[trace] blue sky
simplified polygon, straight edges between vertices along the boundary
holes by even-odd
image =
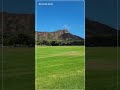
[[[86,17],[92,20],[94,20],[100,22],[104,24],[106,24],[114,28],[116,28],[117,14],[117,0],[85,0],[86,4],[85,2],[86,6],[85,4],[86,10]],[[4,6],[4,12],[17,13],[32,13],[34,14],[35,7],[34,2],[36,0],[3,0]],[[118,1],[119,6],[118,7],[118,16],[120,16],[120,1]],[[0,12],[2,11],[2,7],[0,7]],[[120,18],[118,18],[119,22],[119,26],[120,24]],[[3,1],[1,0],[0,0],[1,3]]]
[[[36,27],[36,31],[46,32],[50,32],[63,29],[68,29],[70,33],[75,34],[73,35],[77,35],[84,38],[85,36],[84,37],[85,32],[84,21],[85,21],[84,18],[85,18],[84,11],[84,1],[82,0],[80,1],[40,1],[36,2],[36,25],[35,23]],[[49,5],[45,6],[39,5],[39,3],[47,3],[45,2],[53,3],[53,5]]]

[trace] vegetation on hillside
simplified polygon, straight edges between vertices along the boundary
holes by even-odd
[[[43,40],[41,41],[36,41],[36,45],[46,46],[44,45],[49,46],[67,46],[65,45],[70,46],[79,46],[77,45],[81,46],[79,45],[83,46],[84,45],[84,41],[76,40],[52,40],[54,41],[48,40]]]

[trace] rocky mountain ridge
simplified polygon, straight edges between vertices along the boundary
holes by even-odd
[[[68,30],[64,29],[65,30],[59,30],[52,32],[36,32],[36,39],[39,40],[82,40],[84,39],[76,35],[71,34]]]

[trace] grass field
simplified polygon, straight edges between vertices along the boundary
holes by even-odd
[[[85,78],[84,71],[84,47],[82,46],[36,46],[36,90],[45,89],[75,89],[84,90],[84,76]]]
[[[15,48],[10,47],[7,47],[3,48],[3,54],[2,53],[2,49],[0,48],[0,84],[0,88],[2,88],[5,90],[34,90],[35,74],[35,62],[34,64],[35,54],[34,56],[35,52],[33,51],[35,51],[34,47],[32,48],[25,47]],[[3,83],[1,79],[1,78],[3,78]],[[1,61],[2,60],[1,58],[3,58],[3,61]],[[3,68],[2,67],[2,62],[3,64]],[[3,74],[2,72],[2,68],[3,70]],[[3,85],[3,87],[1,87],[1,85]],[[3,57],[1,57],[2,55],[3,55]],[[3,84],[1,84],[2,82]]]
[[[85,86],[86,90],[117,90],[117,82],[119,82],[118,85],[119,89],[120,87],[120,78],[117,77],[117,64],[119,64],[120,62],[120,58],[117,62],[117,48],[113,47],[88,47],[84,48],[86,49],[85,55],[86,59],[85,58],[86,64],[86,68],[85,66],[86,74],[85,72],[86,79],[85,77],[86,82]],[[118,71],[119,71],[118,73],[119,77],[120,77],[120,67],[118,67]],[[119,49],[120,51],[120,48]]]
[[[39,90],[39,88],[49,88],[47,84],[48,80],[51,85],[55,85],[56,84],[58,86],[55,88],[59,88],[59,85],[63,86],[64,88],[65,84],[68,88],[81,88],[85,85],[81,84],[83,79],[80,73],[78,73],[73,79],[73,75],[76,75],[75,70],[82,70],[80,62],[82,63],[84,62],[81,62],[82,55],[81,53],[83,49],[83,47],[66,47],[56,48],[53,52],[53,49],[51,49],[56,47],[46,47],[37,47],[37,50],[39,50],[38,55],[39,55],[38,60],[36,64],[36,66],[40,65],[39,66],[36,71],[40,71],[37,74],[38,77],[36,77],[38,89],[35,90]],[[117,72],[116,48],[112,47],[86,47],[86,61],[85,59],[86,65],[86,74],[85,72],[86,80],[86,90],[116,90]],[[6,90],[34,90],[34,73],[35,75],[34,69],[35,65],[34,56],[34,48],[25,48],[27,47],[21,48],[14,48],[8,47],[3,49],[3,63],[4,67],[3,88]],[[45,81],[41,81],[39,80],[44,80],[46,79],[44,78],[48,76],[48,72],[50,76],[51,75],[55,74],[57,75],[61,75],[60,80],[56,80],[57,76],[50,77],[49,76],[45,83]],[[63,61],[61,58],[62,52],[66,58]],[[54,63],[59,62],[58,66],[59,67],[54,68]],[[63,68],[62,61],[67,62]],[[55,80],[60,82],[59,84],[53,83]],[[1,49],[0,47],[0,59],[2,55]],[[46,63],[48,61],[47,59],[49,57],[50,61],[55,61]],[[120,77],[120,67],[118,67],[119,72],[118,73],[119,76]],[[0,74],[0,86],[1,88],[1,76],[2,74]],[[57,59],[53,60],[52,59],[55,55]],[[0,66],[2,66],[1,63],[2,65],[1,58],[0,60]],[[77,61],[76,57],[79,57],[79,60]],[[80,53],[75,55],[75,51],[76,52]],[[51,58],[49,55],[54,55]],[[57,52],[61,52],[60,55],[56,55],[60,53]],[[118,82],[120,82],[120,80],[118,77]],[[45,87],[40,87],[41,84],[41,86],[43,85]],[[119,64],[120,62],[120,58],[118,62]],[[78,83],[82,85],[78,86]],[[120,83],[118,85],[120,89]],[[1,67],[0,68],[0,73],[1,73]],[[64,77],[66,76],[64,75],[68,76],[70,77]],[[47,67],[47,66],[51,66],[52,67]],[[55,86],[54,87],[50,87],[50,88],[54,88]],[[59,65],[60,63],[61,65],[60,67]],[[70,71],[72,72],[74,73],[70,73]],[[62,76],[64,76],[63,80]],[[50,80],[53,79],[54,77],[54,80]],[[46,58],[43,57],[46,56]],[[72,53],[67,53],[70,52]],[[120,52],[119,54],[120,57]],[[74,61],[76,62],[71,62]],[[120,47],[119,50],[120,51]]]

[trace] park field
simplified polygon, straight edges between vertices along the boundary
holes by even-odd
[[[34,89],[35,75],[35,65],[34,61],[35,57],[35,49],[34,47],[28,48],[30,47],[15,47],[17,48],[11,47],[5,47],[3,48],[4,49],[0,48],[0,59],[1,57],[0,62],[0,87],[3,87],[3,89],[8,90],[32,90]],[[2,81],[3,79],[3,83]]]
[[[84,66],[85,62],[84,58],[84,46],[36,46],[36,90],[45,89],[75,89],[84,90],[85,76],[85,70]]]

